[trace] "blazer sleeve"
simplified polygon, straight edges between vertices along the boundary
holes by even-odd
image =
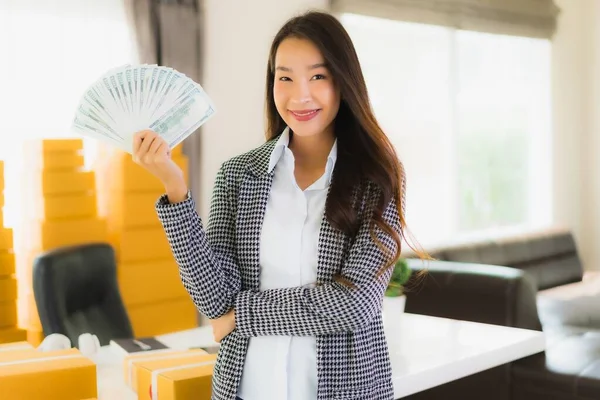
[[[269,335],[304,336],[326,335],[342,331],[355,331],[371,322],[380,311],[384,293],[391,277],[392,268],[377,278],[376,274],[383,265],[384,255],[370,235],[369,228],[370,218],[365,218],[341,270],[341,276],[353,284],[354,289],[335,281],[314,287],[298,287],[266,290],[261,292],[243,291],[236,296],[235,309],[236,330],[239,335],[246,337]],[[383,216],[386,222],[400,234],[401,225],[395,201],[392,200],[385,210]],[[395,243],[391,237],[376,228],[376,233],[381,242],[388,248],[395,250]]]
[[[179,268],[180,276],[183,284],[199,311],[211,319],[217,318],[225,314],[233,307],[235,296],[241,288],[241,281],[234,250],[235,238],[235,205],[223,166],[221,166],[216,178],[211,203],[208,223],[206,231],[196,210],[194,201],[190,194],[183,202],[170,204],[166,195],[161,196],[156,204],[156,210]]]

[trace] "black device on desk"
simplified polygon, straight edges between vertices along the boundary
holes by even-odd
[[[169,347],[160,341],[153,337],[145,337],[147,338],[125,339],[115,339],[111,340],[110,344],[112,348],[121,353],[128,354],[140,352],[168,349]],[[219,350],[219,345],[214,346],[200,347],[193,347],[190,349],[201,349],[210,354],[217,354]]]

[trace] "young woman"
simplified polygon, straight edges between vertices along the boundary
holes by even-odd
[[[266,144],[224,162],[217,174],[208,224],[205,230],[179,168],[171,160],[167,144],[151,130],[137,133],[134,140],[134,159],[162,180],[167,193],[155,205],[179,267],[182,281],[200,311],[211,319],[216,340],[222,342],[213,376],[213,400],[324,400],[328,399],[393,400],[391,366],[381,318],[382,299],[395,261],[399,258],[404,229],[405,173],[393,148],[372,113],[362,72],[351,39],[337,19],[327,13],[309,12],[288,21],[274,38],[268,62],[266,96],[268,125]]]

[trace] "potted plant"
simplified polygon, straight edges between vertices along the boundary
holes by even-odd
[[[383,303],[383,318],[386,319],[391,320],[401,315],[404,311],[406,299],[404,292],[404,288],[412,274],[412,272],[405,258],[400,258],[396,263],[393,269],[392,275],[384,296]]]

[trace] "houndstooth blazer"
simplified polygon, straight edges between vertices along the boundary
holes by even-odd
[[[378,279],[375,272],[382,266],[384,256],[369,234],[370,213],[375,201],[375,191],[369,188],[360,203],[359,214],[362,224],[354,240],[335,229],[323,218],[320,231],[316,286],[275,289],[259,291],[259,252],[261,227],[273,179],[273,172],[268,172],[269,159],[276,142],[276,138],[251,151],[231,159],[222,165],[216,178],[208,223],[206,230],[190,195],[184,202],[169,204],[165,194],[156,202],[156,209],[179,267],[182,282],[199,310],[211,319],[224,315],[233,307],[235,311],[236,329],[222,340],[213,376],[212,400],[234,400],[243,369],[249,337],[263,335],[316,336],[317,352],[318,400],[343,399],[393,400],[392,372],[381,316],[382,299],[391,275],[391,270]],[[384,219],[400,233],[400,220],[393,200],[384,211]],[[377,230],[378,237],[387,247],[396,248],[393,239]],[[337,273],[356,285],[352,289],[333,280]]]

